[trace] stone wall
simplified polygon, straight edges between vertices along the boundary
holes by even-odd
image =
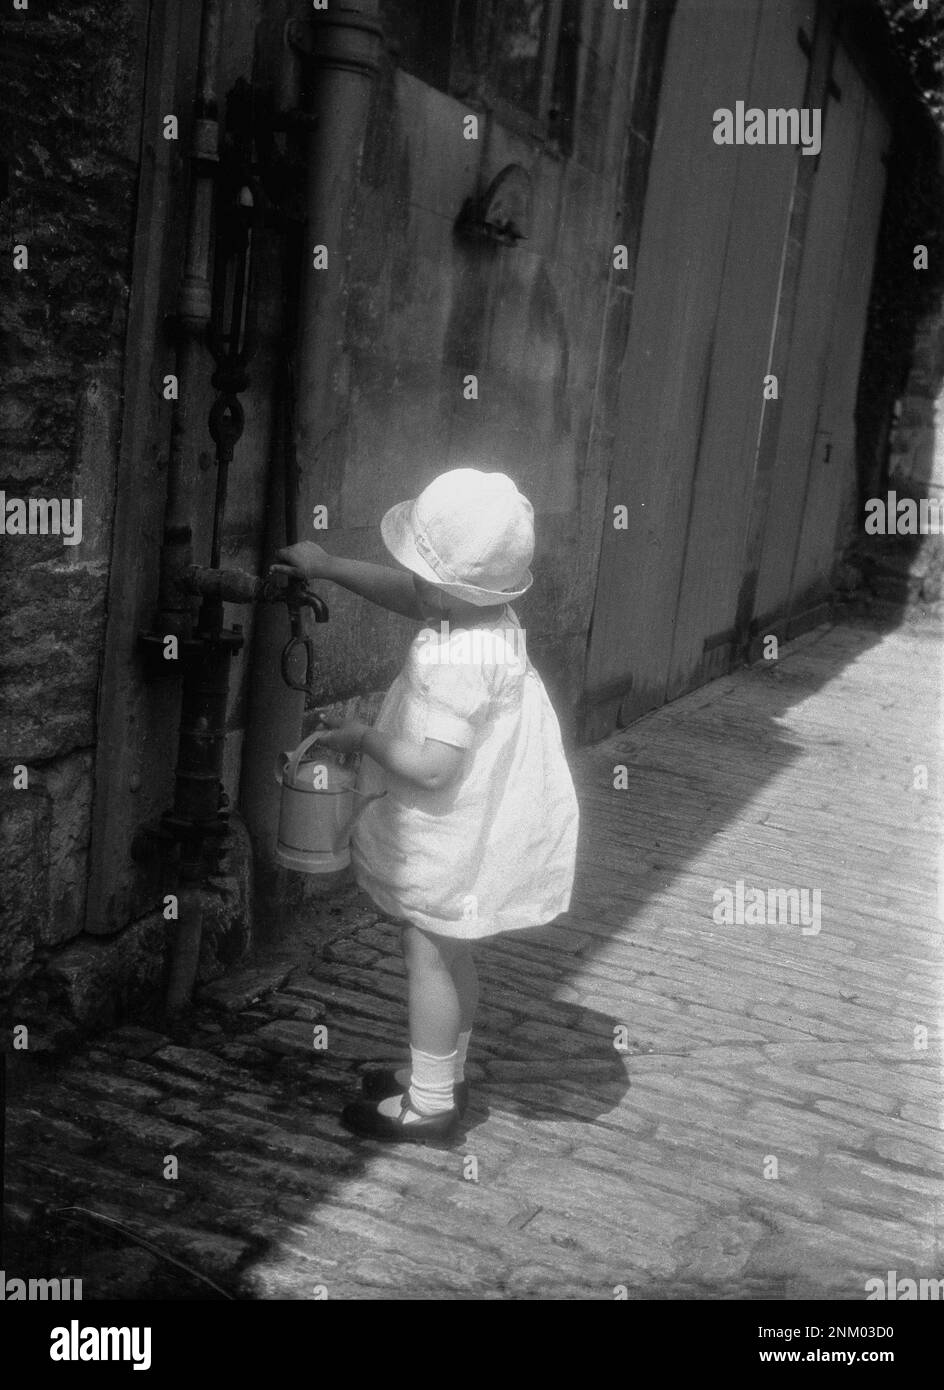
[[[0,111],[9,194],[2,206],[5,287],[0,306],[0,330],[8,346],[0,427],[0,476],[8,499],[33,497],[83,499],[82,543],[68,546],[56,535],[5,535],[0,542],[2,690],[0,737],[4,764],[0,810],[6,876],[5,921],[0,937],[0,980],[21,975],[35,957],[76,936],[83,926],[98,675],[102,644],[126,310],[131,278],[131,232],[137,177],[137,138],[144,6],[136,0],[79,0],[67,7],[35,5],[14,15],[4,6]],[[12,269],[10,247],[26,246],[29,268]],[[28,789],[13,790],[12,767],[28,768]]]
[[[180,50],[192,65],[192,43],[160,46],[154,37],[169,13],[199,18],[199,10],[167,0],[80,0],[65,7],[36,0],[24,12],[4,13],[0,33],[0,131],[7,195],[2,203],[6,280],[0,304],[0,335],[7,346],[0,423],[0,486],[8,499],[54,498],[82,504],[81,541],[66,545],[61,535],[4,535],[0,540],[0,582],[5,600],[0,618],[0,849],[5,867],[0,939],[0,1001],[15,991],[17,1018],[32,1021],[34,1037],[160,1007],[174,930],[156,907],[160,896],[124,915],[111,935],[97,939],[86,936],[93,800],[100,748],[116,736],[115,710],[99,703],[109,583],[126,584],[145,563],[139,541],[112,546],[115,506],[136,488],[122,468],[122,413],[131,356],[149,349],[128,335],[132,287],[140,297],[146,249],[135,233],[148,169],[162,161],[185,196],[188,166],[176,147],[143,128],[144,102],[156,70],[180,71]],[[200,975],[209,979],[246,946],[251,926],[251,846],[237,821],[224,872],[203,890],[199,907],[205,923]],[[174,766],[174,723],[169,721],[170,737],[151,744],[131,787],[164,780]],[[181,258],[165,257],[163,296],[155,296],[154,322],[171,309]],[[127,856],[142,815],[128,811],[119,844],[100,845],[98,853]],[[162,468],[166,437],[143,439],[152,479]],[[133,630],[121,634],[123,660],[136,662]],[[145,521],[150,536],[160,536],[160,502]],[[236,60],[242,68],[251,49],[251,23]],[[28,263],[14,268],[14,247],[25,247]],[[148,583],[156,583],[156,566],[148,566]],[[143,420],[130,425],[144,435]]]

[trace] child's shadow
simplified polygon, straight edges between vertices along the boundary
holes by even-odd
[[[618,1019],[588,1008],[550,999],[541,1002],[540,1016],[509,1027],[507,1012],[483,1000],[473,1038],[473,1060],[467,1071],[470,1087],[469,1108],[463,1120],[463,1130],[474,1129],[493,1115],[503,1113],[526,1119],[591,1124],[621,1107],[630,1088],[628,1069],[632,1057],[647,1050]],[[522,1013],[535,1001],[522,998]]]

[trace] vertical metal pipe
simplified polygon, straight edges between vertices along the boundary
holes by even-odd
[[[372,78],[378,67],[381,35],[378,0],[359,0],[331,9],[312,25],[313,105],[307,156],[306,205],[307,240],[302,261],[297,380],[296,449],[301,471],[299,509],[302,517],[309,516],[323,485],[321,450],[335,423],[332,377],[343,348],[346,287],[344,274],[353,190],[356,185],[371,93]],[[329,250],[328,270],[313,270],[313,246],[324,244]]]
[[[217,88],[218,62],[221,44],[222,0],[203,0],[200,46],[197,75],[197,89],[196,100],[206,113],[212,112],[215,116],[217,104]]]
[[[183,574],[192,562],[193,464],[197,449],[197,419],[194,407],[197,374],[200,364],[199,345],[210,319],[209,267],[215,166],[218,162],[218,133],[216,85],[220,45],[222,0],[202,0],[201,33],[191,146],[191,180],[184,271],[177,298],[178,343],[175,363],[179,394],[173,406],[159,594],[159,625],[164,632],[188,636],[192,627],[193,601],[183,587]]]
[[[285,477],[273,481],[272,493],[279,497],[278,521],[267,537],[268,555],[283,542],[281,516],[311,517],[313,505],[323,501],[322,446],[336,421],[332,379],[343,344],[345,299],[344,271],[352,205],[367,120],[373,76],[379,65],[381,41],[378,0],[352,0],[287,27],[287,42],[308,61],[312,104],[307,116],[306,226],[302,241],[296,371],[295,449],[298,463],[298,496],[284,495]],[[266,606],[256,615],[249,727],[243,767],[241,801],[261,864],[274,867],[279,793],[272,777],[273,753],[298,741],[303,707],[302,697],[284,687],[279,677],[279,653],[285,638],[285,614],[281,606]],[[314,270],[312,249],[322,243],[329,248],[328,270]],[[295,83],[286,78],[280,90],[291,91]],[[274,463],[285,453],[275,448]],[[297,61],[287,49],[285,62]]]
[[[184,585],[184,575],[193,560],[193,515],[194,459],[205,422],[198,423],[194,407],[202,344],[211,315],[209,270],[215,174],[219,159],[216,85],[220,51],[222,0],[202,0],[200,41],[191,144],[191,183],[183,275],[177,300],[177,357],[178,399],[174,402],[161,563],[158,623],[163,630],[189,639],[193,625],[193,600]],[[202,903],[194,879],[198,870],[191,847],[182,849],[177,922],[165,1008],[168,1019],[173,1020],[189,1000],[197,972],[202,935]],[[182,711],[181,741],[201,732],[191,727],[195,718],[200,725],[201,715],[188,710],[186,697]],[[190,787],[182,784],[179,772],[175,788],[175,810],[189,802]]]

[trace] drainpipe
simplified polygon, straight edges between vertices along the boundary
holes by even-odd
[[[281,518],[295,506],[303,539],[314,506],[325,502],[322,448],[335,423],[334,375],[343,350],[345,295],[344,271],[352,207],[368,114],[373,78],[379,66],[382,36],[378,0],[351,0],[288,22],[284,30],[280,92],[281,116],[307,129],[306,150],[305,229],[303,233],[296,364],[295,449],[298,462],[298,497],[284,496],[285,478],[273,479],[273,494],[282,493],[282,506],[269,507],[276,522],[266,539],[265,569],[275,548],[285,543]],[[275,868],[279,792],[271,773],[276,752],[295,746],[301,730],[303,697],[286,690],[279,677],[279,655],[286,637],[284,613],[277,607],[261,609],[255,623],[252,701],[240,799],[262,867]],[[313,269],[313,247],[328,247],[328,269]],[[310,102],[302,110],[299,95],[303,88],[311,92]]]

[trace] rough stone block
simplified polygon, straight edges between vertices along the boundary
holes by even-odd
[[[313,1047],[313,1024],[306,1020],[281,1020],[269,1023],[256,1032],[255,1041],[264,1049],[286,1055],[295,1054],[302,1054],[307,1057],[317,1057]]]
[[[237,1086],[245,1076],[237,1068],[220,1061],[213,1054],[197,1049],[168,1045],[154,1053],[153,1060],[207,1083],[220,1083]]]
[[[138,921],[114,938],[82,939],[74,942],[52,960],[46,970],[54,1001],[63,1003],[69,1015],[83,1026],[111,1022],[130,1009],[136,1000],[153,1002],[161,998],[165,959],[168,948],[168,926],[161,913],[156,912]]]
[[[0,642],[3,650],[16,651],[16,661],[6,678],[0,724],[0,737],[4,746],[20,750],[23,759],[51,759],[67,748],[89,747],[95,740],[95,703],[102,643],[106,573],[102,565],[28,556],[24,552],[21,565],[7,582],[7,606],[0,618]],[[24,537],[24,541],[51,539]]]
[[[50,822],[46,859],[49,876],[49,914],[40,931],[40,939],[43,945],[55,944],[79,935],[83,926],[87,880],[87,853],[90,829],[93,762],[92,753],[82,752],[57,762],[46,772],[46,787],[49,800]]]
[[[42,870],[48,823],[47,807],[40,798],[27,791],[11,792],[0,815],[0,851],[5,865],[3,927],[0,933],[0,990],[6,992],[23,976],[34,955],[39,927],[48,914],[48,884]]]
[[[281,964],[275,967],[250,968],[234,972],[200,990],[200,999],[212,1004],[229,1013],[241,1011],[283,987],[292,973],[292,966]]]
[[[103,1046],[123,1056],[138,1059],[147,1057],[170,1042],[167,1036],[149,1029],[134,1025],[129,1025],[110,1033]]]

